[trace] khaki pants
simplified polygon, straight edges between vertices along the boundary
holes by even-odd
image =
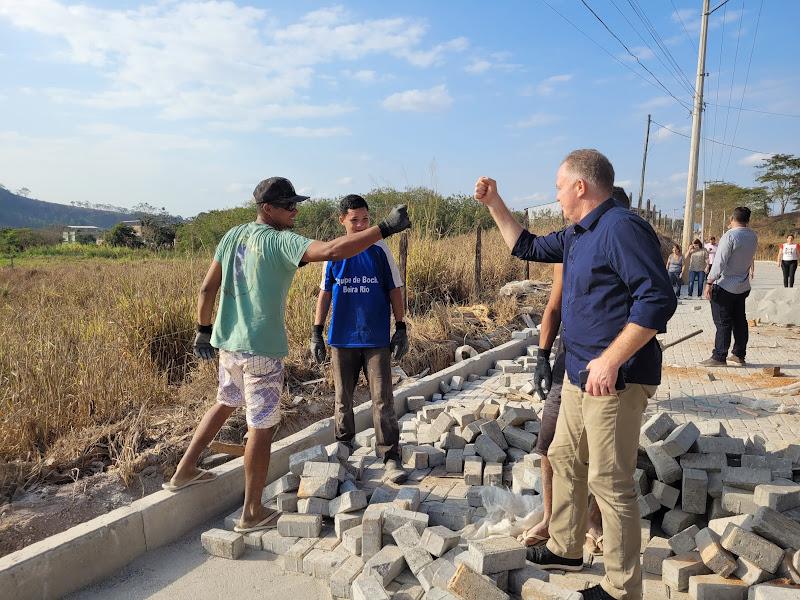
[[[616,396],[595,397],[583,392],[564,378],[561,406],[554,439],[547,454],[553,469],[552,517],[549,527],[550,539],[546,547],[556,555],[567,558],[582,558],[582,549],[585,538],[589,489],[595,497],[602,515],[605,576],[601,583],[604,590],[618,600],[642,600],[642,582],[640,564],[640,547],[641,541],[640,518],[633,478],[637,460],[638,441],[642,415],[648,400],[655,393],[656,387],[630,383]]]
[[[331,355],[335,389],[335,436],[338,442],[351,442],[355,435],[355,429],[353,407],[353,394],[362,368],[369,384],[372,405],[372,415],[376,438],[376,454],[386,459],[400,459],[399,446],[399,427],[394,408],[391,367],[391,356],[389,347],[377,348],[339,348],[333,347]]]

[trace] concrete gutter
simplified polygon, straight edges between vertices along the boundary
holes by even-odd
[[[243,458],[237,458],[213,469],[218,476],[214,482],[188,488],[178,493],[158,491],[132,503],[33,544],[0,559],[0,590],[18,600],[59,598],[109,576],[144,553],[177,540],[196,527],[241,504],[243,500],[244,475]],[[453,375],[485,374],[497,360],[512,359],[524,353],[527,345],[535,343],[534,337],[516,339],[423,378],[394,392],[395,411],[399,416],[407,412],[407,397],[421,395],[428,397],[439,392],[439,381],[449,382]],[[329,417],[273,444],[267,483],[277,479],[287,472],[290,455],[315,445],[332,443],[334,439],[333,418]],[[366,402],[355,409],[356,431],[362,431],[372,426],[371,404]]]

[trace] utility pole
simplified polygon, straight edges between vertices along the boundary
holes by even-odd
[[[701,124],[703,105],[703,92],[705,72],[705,65],[709,8],[709,0],[703,0],[700,37],[694,100],[689,162],[682,241],[682,248],[688,248],[693,235],[693,227],[695,219],[694,208],[697,179],[698,164],[701,135]]]
[[[701,241],[705,241],[705,208],[706,192],[707,182],[705,181],[703,182],[702,203],[701,228]]]
[[[641,213],[645,176],[646,163],[647,157],[649,140],[649,136],[651,120],[651,115],[647,114],[647,123],[642,165],[638,203],[639,214]]]

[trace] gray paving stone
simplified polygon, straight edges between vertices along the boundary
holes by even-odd
[[[662,562],[674,554],[667,539],[659,537],[654,537],[650,539],[643,552],[642,559],[642,569],[647,573],[658,575],[662,574]]]
[[[668,485],[658,480],[654,480],[652,486],[652,493],[661,505],[669,509],[675,508],[678,498],[680,494],[680,490],[674,487]]]
[[[720,543],[723,548],[763,569],[774,573],[780,564],[783,557],[783,551],[780,547],[752,532],[748,532],[730,523],[721,537]]]
[[[700,529],[695,525],[693,525],[688,528],[671,537],[668,542],[674,554],[678,555],[688,553],[698,548],[694,537],[699,533]]]
[[[510,537],[497,537],[480,540],[476,540],[469,543],[468,548],[470,559],[477,571],[483,574],[496,573],[525,567],[526,555],[525,547],[516,540]]]
[[[681,494],[682,502],[682,511],[695,514],[705,514],[706,510],[706,506],[708,485],[708,477],[705,471],[697,469],[684,469],[683,473],[682,490]]]
[[[245,542],[242,534],[222,529],[215,528],[201,533],[201,545],[207,553],[216,556],[233,560],[237,559],[245,552]]]
[[[753,532],[773,542],[782,548],[800,548],[800,523],[768,507],[758,507],[751,522],[751,528]]]
[[[725,577],[729,577],[736,569],[736,557],[722,547],[720,543],[720,537],[712,530],[708,528],[704,528],[698,532],[695,538],[697,549],[705,565],[716,574]]]
[[[678,457],[688,451],[696,441],[700,434],[699,430],[694,423],[689,422],[678,426],[664,439],[662,447],[665,453],[674,458]]]

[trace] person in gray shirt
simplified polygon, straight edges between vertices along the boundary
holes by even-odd
[[[754,231],[748,226],[751,214],[750,208],[736,207],[733,212],[728,231],[722,236],[709,273],[705,289],[705,297],[710,300],[713,320],[716,326],[715,347],[711,357],[698,364],[705,366],[726,366],[728,360],[740,365],[744,365],[749,332],[745,311],[745,301],[751,289],[750,280],[753,276],[754,258],[757,247],[757,237]],[[734,340],[732,355],[728,357],[732,335]]]

